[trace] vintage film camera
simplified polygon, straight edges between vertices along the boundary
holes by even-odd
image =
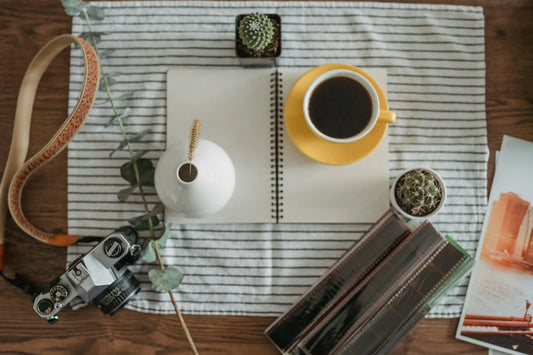
[[[125,305],[140,289],[140,284],[133,274],[127,267],[138,260],[140,252],[140,246],[136,244],[138,236],[136,230],[130,227],[122,227],[109,235],[89,251],[72,262],[65,273],[50,283],[48,287],[34,298],[33,308],[42,318],[46,318],[51,325],[58,320],[57,313],[66,305],[72,302],[72,306],[79,306],[94,302],[101,310],[105,314],[113,315]]]

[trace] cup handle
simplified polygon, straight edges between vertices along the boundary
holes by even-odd
[[[389,111],[384,110],[380,110],[379,112],[378,121],[389,124],[395,123],[396,119],[396,113]]]

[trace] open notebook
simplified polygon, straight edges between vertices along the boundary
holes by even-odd
[[[236,185],[234,193],[227,205],[215,215],[207,218],[195,219],[185,218],[168,209],[165,213],[165,221],[175,223],[311,223],[374,223],[389,207],[388,141],[386,135],[375,150],[362,160],[344,166],[331,166],[315,162],[304,155],[292,144],[283,122],[283,107],[292,86],[307,70],[299,68],[270,68],[190,69],[172,69],[167,74],[167,147],[188,137],[194,118],[199,117],[201,122],[200,137],[218,143],[228,154],[234,163],[236,172]],[[386,72],[380,69],[368,70],[386,93]]]

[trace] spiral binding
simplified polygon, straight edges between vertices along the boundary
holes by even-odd
[[[271,74],[270,96],[271,98],[270,108],[271,120],[270,134],[271,154],[270,160],[271,176],[271,218],[277,223],[283,219],[283,142],[284,138],[283,129],[283,102],[281,98],[283,97],[283,84],[282,73],[276,71]]]

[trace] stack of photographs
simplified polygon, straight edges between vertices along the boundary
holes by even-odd
[[[488,206],[476,257],[476,264],[473,270],[456,338],[492,349],[489,353],[533,354],[533,326],[531,304],[533,300],[533,165],[533,143],[504,135],[500,153],[497,157],[496,169],[491,190]]]

